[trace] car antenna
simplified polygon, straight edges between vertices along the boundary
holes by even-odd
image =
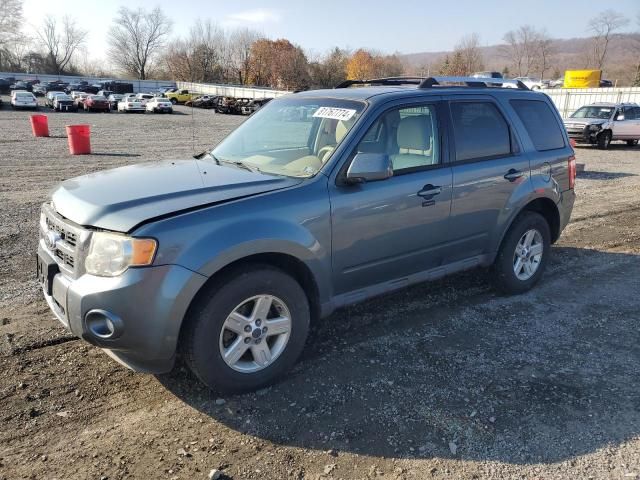
[[[192,151],[195,155],[195,123],[194,106],[193,99],[191,93],[190,94],[191,111],[192,127]],[[191,89],[188,91],[191,92]]]

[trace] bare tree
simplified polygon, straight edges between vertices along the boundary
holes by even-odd
[[[528,25],[524,25],[515,30],[507,32],[503,38],[505,44],[500,47],[500,54],[507,59],[510,64],[508,69],[518,77],[527,76],[534,73],[539,74],[542,79],[553,63],[553,57],[555,53],[554,43],[545,30],[537,30],[533,27]]]
[[[591,53],[591,65],[598,69],[602,69],[605,63],[608,48],[611,40],[615,35],[618,30],[628,24],[628,19],[621,14],[613,10],[609,9],[602,12],[596,17],[593,18],[589,21],[588,28],[593,35]]]
[[[171,21],[158,7],[148,12],[144,9],[132,10],[125,7],[121,7],[108,33],[109,53],[112,62],[128,74],[134,75],[139,79],[143,80],[148,78],[153,68],[154,62],[162,49],[171,30]]]
[[[44,47],[49,71],[53,73],[59,74],[63,73],[70,63],[78,49],[85,44],[88,32],[82,29],[77,26],[75,20],[68,16],[64,16],[60,25],[54,16],[47,16],[44,20],[43,24],[38,32],[38,36]]]
[[[484,69],[484,65],[482,53],[480,49],[480,43],[479,36],[476,32],[463,37],[454,50],[454,56],[456,51],[459,51],[462,64],[462,69],[465,75],[470,74],[476,71]]]
[[[225,32],[210,20],[204,21],[198,20],[192,28],[187,38],[173,40],[168,46],[164,58],[167,68],[176,80],[200,82],[211,82],[224,80],[224,63],[226,48],[226,39]]]
[[[254,42],[258,40],[262,37],[258,32],[245,28],[236,30],[230,34],[228,41],[227,62],[233,78],[240,84],[247,84],[249,76],[248,73],[251,67],[251,48]]]
[[[0,0],[0,49],[6,46],[6,44],[11,42],[19,35],[23,23],[22,6],[22,0]]]
[[[5,69],[13,71],[18,71],[23,69],[23,58],[24,52],[28,43],[27,39],[21,30],[23,24],[22,5],[21,0],[0,0],[0,70]]]
[[[540,76],[540,80],[545,78],[545,72],[551,68],[552,60],[555,53],[553,42],[545,30],[536,33],[534,51],[534,62],[536,69]]]
[[[500,47],[501,54],[510,62],[513,71],[519,76],[527,76],[533,68],[535,61],[535,51],[537,38],[538,34],[532,26],[524,25],[515,30],[510,31],[505,34],[503,38],[505,44]]]

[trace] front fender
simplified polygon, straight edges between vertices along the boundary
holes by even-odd
[[[158,253],[154,265],[176,264],[209,277],[233,262],[258,254],[274,253],[287,255],[304,263],[313,275],[320,294],[320,302],[326,301],[331,296],[331,226],[326,182],[314,181],[300,186],[242,199],[168,218],[142,226],[134,235],[155,237],[159,243]]]

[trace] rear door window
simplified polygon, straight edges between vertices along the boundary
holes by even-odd
[[[542,101],[534,100],[511,100],[510,103],[523,124],[537,151],[544,151],[563,148],[565,147],[564,136],[556,117],[547,103]]]
[[[457,162],[504,156],[511,154],[511,144],[509,127],[506,121],[495,105],[488,101],[463,101],[450,103],[453,126]]]

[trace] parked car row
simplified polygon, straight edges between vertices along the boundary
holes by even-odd
[[[196,108],[213,109],[218,113],[229,114],[250,115],[256,111],[271,100],[270,98],[262,99],[239,98],[220,96],[201,95],[185,102],[185,106],[191,106]]]
[[[136,94],[132,93],[124,94],[119,94],[104,90],[95,95],[80,91],[73,91],[68,94],[61,91],[51,91],[46,94],[45,101],[45,106],[57,111],[74,111],[83,110],[87,112],[99,111],[106,112],[116,111],[117,112],[134,112],[173,113],[173,104],[167,99],[160,97],[155,97],[151,94],[141,93]],[[33,93],[28,93],[34,98]]]

